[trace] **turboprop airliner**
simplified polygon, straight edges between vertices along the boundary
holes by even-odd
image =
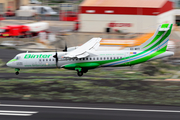
[[[158,27],[158,28],[152,37],[147,40],[147,41],[140,45],[139,46],[127,47],[122,50],[110,51],[96,51],[100,44],[101,38],[93,38],[76,49],[75,49],[71,51],[67,52],[67,47],[64,52],[52,52],[30,53],[21,53],[17,55],[11,60],[7,63],[7,66],[14,68],[15,68],[15,74],[18,75],[21,68],[22,69],[34,69],[61,68],[78,71],[77,72],[77,76],[81,76],[89,70],[101,67],[113,67],[130,66],[148,61],[174,55],[174,52],[166,51],[168,40],[169,42],[169,36],[171,32],[173,24],[163,24]]]

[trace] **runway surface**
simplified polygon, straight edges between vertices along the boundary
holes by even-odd
[[[22,52],[23,51],[19,51],[14,49],[8,49],[0,48],[0,59],[1,59],[5,62],[7,62],[12,59],[14,59],[12,58],[16,56],[14,55],[16,55]]]
[[[132,105],[110,104],[97,104],[75,103],[68,103],[48,102],[16,101],[0,100],[0,119],[3,120],[179,120],[180,116],[180,107],[164,106],[158,106],[138,105]]]

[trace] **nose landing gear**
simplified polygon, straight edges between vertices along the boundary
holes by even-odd
[[[20,73],[18,71],[14,73],[17,75]]]
[[[18,75],[19,75],[20,68],[19,70],[19,68],[15,68],[15,72],[16,70],[15,74]]]

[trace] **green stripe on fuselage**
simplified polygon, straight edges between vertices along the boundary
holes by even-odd
[[[166,46],[164,47],[158,51],[157,51],[154,53],[149,55],[133,61],[128,62],[130,63],[130,65],[138,64],[146,61],[156,56],[165,52],[166,51],[166,47],[168,46]]]
[[[9,63],[15,61],[17,61],[17,59],[13,59],[8,62]]]

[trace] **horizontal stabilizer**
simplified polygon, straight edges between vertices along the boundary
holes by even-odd
[[[160,28],[159,31],[168,31],[170,29],[168,28]]]

